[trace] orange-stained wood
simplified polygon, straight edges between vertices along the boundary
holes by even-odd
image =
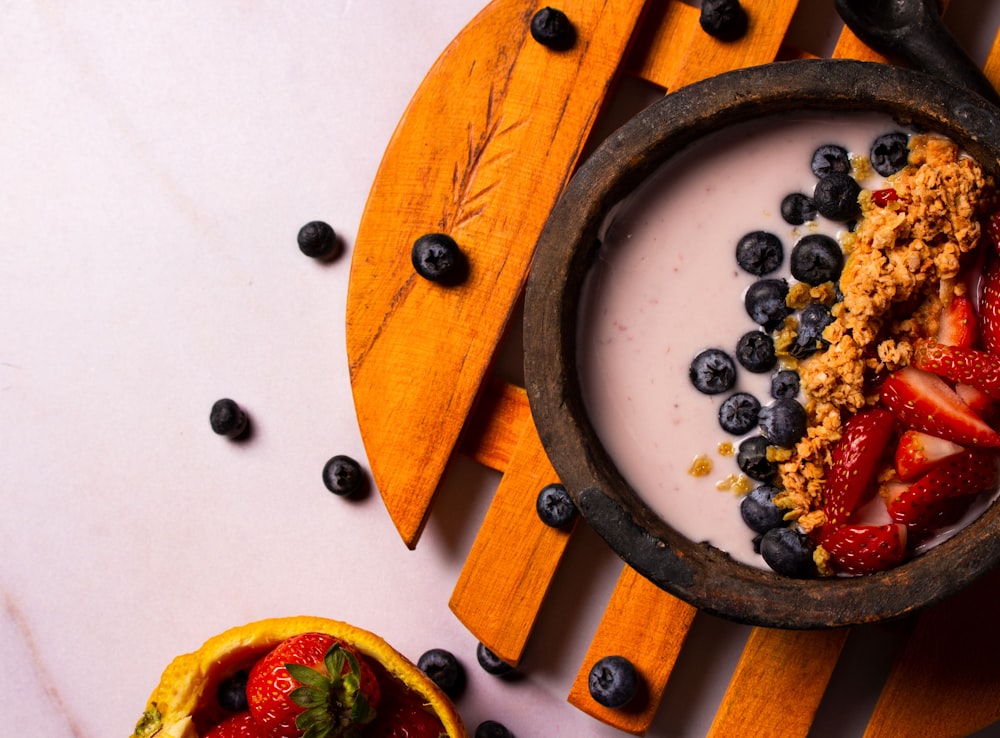
[[[632,734],[641,735],[647,731],[657,711],[666,685],[696,612],[694,608],[655,586],[629,566],[624,566],[603,617],[569,693],[568,701],[576,707],[602,721]],[[644,687],[633,703],[622,709],[610,709],[599,704],[590,696],[588,680],[591,668],[598,660],[607,655],[622,655],[632,662],[641,676]]]
[[[1000,571],[995,571],[953,598],[921,614],[908,640],[896,658],[865,733],[864,738],[894,738],[898,736],[940,738],[967,736],[1000,720],[1000,670],[997,659],[1000,654]]]
[[[495,378],[487,381],[463,434],[460,450],[478,463],[501,472],[507,469],[521,435],[532,420],[526,390]]]
[[[824,631],[785,631],[755,627],[751,632],[709,732],[709,738],[724,738],[753,735],[762,738],[787,738],[806,737],[849,632],[847,628]]]
[[[449,606],[466,628],[500,658],[513,665],[520,661],[524,647],[572,531],[553,528],[541,522],[535,508],[537,493],[547,484],[558,482],[533,424],[527,423],[522,433],[454,589]]]
[[[629,73],[664,88],[671,87],[682,57],[676,52],[691,45],[694,35],[702,32],[698,23],[699,9],[681,2],[653,3],[647,12],[635,42],[635,47],[627,62]]]
[[[375,480],[390,515],[406,545],[415,546],[425,522],[433,496],[482,383],[528,271],[537,234],[572,171],[624,55],[643,6],[643,0],[567,0],[559,5],[577,26],[577,44],[568,52],[554,52],[533,41],[527,30],[537,3],[524,0],[495,0],[446,49],[413,98],[388,147],[371,190],[355,244],[347,303],[347,350],[358,421]],[[442,287],[416,276],[409,260],[413,240],[427,232],[446,232],[455,238],[469,258],[470,274],[460,287]]]

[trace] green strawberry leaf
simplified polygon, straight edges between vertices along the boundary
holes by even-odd
[[[290,675],[301,684],[319,690],[329,691],[331,680],[319,672],[311,668],[298,664],[289,663],[284,665]]]
[[[319,707],[324,707],[328,704],[329,690],[325,691],[303,686],[295,689],[289,694],[289,698],[297,705],[308,709]]]

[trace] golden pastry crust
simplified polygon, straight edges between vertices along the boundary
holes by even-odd
[[[975,248],[981,236],[980,219],[994,198],[992,184],[975,161],[964,155],[951,140],[932,136],[911,137],[909,165],[889,180],[898,197],[881,205],[875,202],[870,191],[861,192],[862,217],[854,233],[843,239],[847,259],[840,280],[842,300],[831,308],[835,321],[823,332],[829,346],[797,364],[806,401],[810,428],[791,456],[778,464],[778,482],[783,491],[774,499],[806,532],[825,523],[822,507],[825,468],[847,417],[878,401],[871,393],[871,377],[909,365],[915,339],[937,334],[941,308],[965,288],[956,280],[964,255]],[[799,304],[806,299],[801,290],[792,290],[792,300]]]

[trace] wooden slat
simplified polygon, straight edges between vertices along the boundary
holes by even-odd
[[[797,0],[743,0],[742,4],[749,17],[749,26],[747,34],[736,42],[721,42],[703,32],[694,20],[699,30],[691,35],[691,43],[682,51],[678,50],[679,58],[673,78],[666,81],[665,87],[670,90],[731,70],[774,61],[780,49],[793,15],[798,4]]]
[[[654,585],[630,567],[624,566],[603,617],[569,693],[568,701],[581,710],[602,721],[632,734],[641,735],[647,731],[657,711],[666,685],[696,612],[695,608],[675,598]],[[589,692],[588,679],[591,668],[599,659],[610,654],[627,657],[636,667],[643,680],[644,690],[634,703],[622,709],[606,708],[593,700]]]
[[[933,738],[949,738],[969,735],[1000,720],[1000,626],[1000,571],[995,571],[953,598],[923,613],[894,663],[865,733],[865,738]]]
[[[527,274],[537,234],[572,171],[627,48],[644,0],[567,0],[560,5],[577,27],[578,43],[569,52],[553,52],[533,41],[526,30],[537,3],[520,0],[496,0],[455,39],[426,77],[391,140],[371,190],[355,244],[347,306],[347,348],[357,417],[375,481],[390,515],[406,545],[415,547],[439,482],[479,390]],[[460,287],[444,288],[416,277],[410,263],[410,246],[419,235],[437,231],[449,232],[467,253],[471,266],[468,279]]]
[[[636,45],[628,61],[630,74],[667,89],[673,84],[681,58],[677,50],[689,47],[695,34],[701,32],[698,22],[699,8],[680,2],[654,3],[648,11],[636,40]]]
[[[528,424],[532,422],[526,390],[493,377],[484,385],[482,394],[466,426],[461,443],[461,451],[482,465],[502,472],[507,469],[521,435]]]
[[[814,718],[849,632],[847,628],[824,631],[786,631],[762,628],[753,628],[709,732],[709,738],[724,738],[753,735],[762,738],[806,738]]]
[[[569,541],[572,530],[555,529],[541,522],[535,509],[537,494],[545,485],[558,481],[532,423],[526,424],[457,582],[449,603],[452,610],[465,627],[501,659],[514,666],[520,661],[524,647],[560,560]]]

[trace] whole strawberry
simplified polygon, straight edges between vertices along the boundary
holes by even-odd
[[[381,711],[366,735],[372,738],[439,738],[447,735],[439,719],[418,704],[397,703],[385,711]]]
[[[203,738],[260,738],[261,734],[253,720],[252,716],[247,710],[235,714],[215,726],[205,734]]]
[[[250,712],[264,738],[330,738],[360,735],[362,727],[374,719],[381,692],[378,682],[371,668],[353,647],[329,635],[320,633],[306,633],[286,639],[256,663],[248,677],[247,694]]]

